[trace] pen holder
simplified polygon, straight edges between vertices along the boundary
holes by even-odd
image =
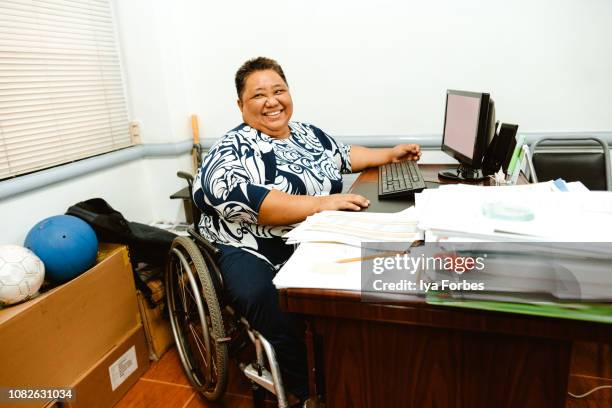
[[[495,175],[490,175],[487,180],[488,186],[504,186],[513,185],[512,181],[507,180],[504,178],[500,178]]]

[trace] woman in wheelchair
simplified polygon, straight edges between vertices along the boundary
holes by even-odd
[[[201,235],[220,249],[218,263],[229,300],[250,325],[265,337],[274,348],[286,388],[303,401],[308,397],[306,355],[302,337],[296,333],[290,316],[279,309],[276,289],[271,281],[278,270],[290,256],[294,248],[285,244],[281,236],[308,216],[324,210],[343,210],[358,211],[370,205],[365,197],[354,194],[342,194],[342,173],[357,172],[363,169],[405,159],[418,160],[421,155],[419,145],[403,144],[390,148],[375,149],[344,145],[313,125],[292,121],[293,104],[286,78],[280,65],[274,60],[260,57],[245,62],[236,73],[235,80],[239,107],[244,122],[226,134],[214,144],[205,158],[193,184],[193,198],[202,215],[199,226]]]

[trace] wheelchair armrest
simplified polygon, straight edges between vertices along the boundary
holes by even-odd
[[[193,238],[196,244],[203,250],[202,254],[209,262],[209,266],[215,276],[210,275],[217,289],[220,293],[223,291],[224,283],[222,275],[220,270],[216,263],[216,259],[220,252],[220,250],[200,235],[193,227],[189,227],[187,231],[189,235]]]
[[[187,172],[183,171],[178,171],[177,174],[178,177],[186,180],[190,184],[192,183],[194,179],[193,175]]]
[[[219,249],[214,246],[200,235],[194,228],[195,227],[192,227],[188,228],[188,234],[192,237],[207,250],[213,254],[216,255],[220,252]]]

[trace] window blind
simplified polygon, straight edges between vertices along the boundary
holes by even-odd
[[[9,177],[111,151],[131,145],[121,71],[109,0],[0,0],[0,180]]]

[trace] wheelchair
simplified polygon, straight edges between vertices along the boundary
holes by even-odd
[[[255,360],[249,364],[239,362],[239,367],[252,384],[254,407],[264,407],[266,390],[276,396],[279,408],[289,407],[279,368],[272,345],[259,333],[250,327],[246,319],[238,315],[230,303],[223,287],[223,278],[216,262],[219,250],[199,234],[196,229],[201,215],[194,203],[190,200],[194,225],[188,229],[189,236],[179,236],[172,243],[166,267],[165,280],[166,299],[174,338],[179,356],[185,373],[192,385],[209,401],[216,401],[222,398],[226,390],[228,379],[228,358],[236,356],[247,344],[252,343],[255,348]],[[187,181],[189,197],[192,197],[193,183],[193,176],[185,171],[176,174]]]

